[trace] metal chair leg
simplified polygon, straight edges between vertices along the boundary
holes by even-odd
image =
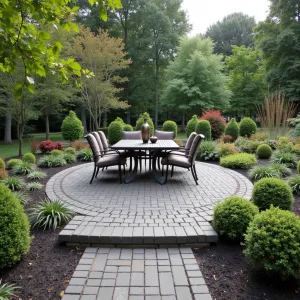
[[[173,177],[174,167],[175,166],[172,166],[171,173],[171,177]]]
[[[99,168],[97,168],[97,171],[95,177],[97,178],[99,172]]]
[[[198,184],[196,177],[195,172],[193,168],[194,167],[191,167],[191,171],[196,184],[197,186]]]
[[[92,183],[96,173],[97,167],[96,169],[96,165],[95,165],[93,173],[92,178],[90,182],[91,185]]]
[[[119,174],[120,184],[122,184],[122,175],[121,166],[119,163],[118,167],[119,171]]]
[[[125,165],[123,165],[123,173],[125,176]]]
[[[196,170],[195,165],[193,166],[195,175],[197,180],[198,180],[198,178]]]

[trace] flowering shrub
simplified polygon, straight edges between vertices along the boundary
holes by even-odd
[[[62,143],[60,142],[54,142],[53,145],[53,149],[62,150],[63,148]]]
[[[62,143],[60,142],[54,142],[54,143],[50,140],[46,140],[41,142],[39,148],[42,153],[48,153],[55,149],[62,150],[63,148]]]
[[[226,122],[224,119],[224,118],[219,110],[211,110],[207,111],[203,110],[203,114],[200,120],[206,120],[210,122],[212,134],[212,139],[218,139],[224,132],[226,124]]]
[[[38,150],[39,149],[39,145],[37,140],[33,138],[34,139],[30,140],[30,145],[31,153],[35,154]]]

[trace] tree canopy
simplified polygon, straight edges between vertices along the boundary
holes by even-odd
[[[210,26],[206,32],[205,36],[210,37],[215,43],[214,52],[218,54],[222,54],[226,56],[231,55],[232,51],[232,46],[235,45],[239,46],[244,45],[247,47],[254,47],[254,42],[252,29],[256,26],[256,23],[254,17],[251,17],[242,13],[233,13],[223,18],[223,20],[216,23]]]

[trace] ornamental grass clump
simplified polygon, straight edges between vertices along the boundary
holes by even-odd
[[[81,150],[76,153],[76,157],[79,161],[90,162],[93,160],[93,154],[91,149],[90,148],[86,148]]]
[[[269,145],[265,144],[260,144],[262,145],[259,145],[256,151],[256,153],[258,157],[258,158],[263,159],[269,159],[271,157],[272,153],[272,149]]]
[[[67,163],[68,164],[75,163],[76,161],[76,156],[74,154],[70,153],[63,153],[62,158],[63,156],[63,158]]]
[[[30,182],[32,183],[28,183],[26,187],[27,190],[30,191],[34,191],[42,189],[43,185],[41,183],[37,182]]]
[[[293,192],[294,193],[299,195],[300,193],[300,175],[298,175],[291,177],[288,181],[288,183],[291,188]]]
[[[243,153],[238,153],[236,154],[232,154],[225,157],[220,158],[220,165],[227,168],[237,168],[248,169],[255,165],[258,162],[253,154]]]
[[[43,179],[47,177],[47,174],[45,172],[39,171],[35,171],[27,175],[27,178],[31,180],[38,180]]]
[[[280,179],[274,178],[263,178],[254,184],[254,187],[252,193],[252,200],[254,204],[258,206],[261,212],[262,211],[270,208],[272,205],[281,209],[287,210],[291,210],[294,200],[291,188],[286,182]]]
[[[1,284],[1,279],[0,282],[0,300],[8,300],[12,299],[12,297],[16,296],[16,292],[19,287],[15,286],[14,284],[10,284],[6,283],[5,284]]]
[[[273,163],[283,164],[290,168],[297,168],[298,158],[297,154],[280,150],[275,150],[277,151],[274,151],[271,159]]]
[[[202,141],[199,147],[197,155],[197,159],[201,161],[205,161],[214,160],[218,159],[217,145],[216,142],[212,141]]]
[[[70,209],[66,203],[58,199],[56,200],[51,200],[46,198],[39,203],[33,208],[30,211],[29,218],[33,227],[41,227],[45,230],[46,228],[54,230],[61,225],[70,221],[74,215],[74,212]]]
[[[15,175],[26,175],[32,172],[36,169],[36,165],[25,161],[24,161],[20,164],[18,164],[13,167],[12,172]]]
[[[218,155],[219,157],[223,157],[228,156],[228,155],[237,153],[237,150],[234,144],[232,143],[226,143],[222,144],[219,144],[218,149]]]
[[[246,231],[249,224],[253,219],[255,215],[259,212],[258,208],[252,203],[248,200],[237,196],[233,196],[226,199],[218,204],[214,207],[213,222],[214,228],[223,235],[227,236],[233,240],[238,239],[242,239]]]
[[[239,136],[239,126],[235,119],[233,117],[228,123],[225,128],[225,135],[229,135],[233,138],[234,142]]]
[[[280,178],[281,176],[281,174],[275,169],[273,169],[271,165],[265,165],[267,166],[261,165],[257,165],[259,166],[255,166],[248,171],[248,175],[249,179],[253,182],[255,182],[261,179],[266,178]]]
[[[195,129],[197,134],[203,134],[205,138],[205,140],[211,140],[211,126],[209,122],[210,121],[205,120],[201,120],[197,122],[196,129]]]
[[[292,170],[285,165],[276,163],[273,163],[269,166],[271,166],[271,168],[279,173],[281,178],[283,178],[291,175],[292,174]]]
[[[17,165],[22,163],[22,160],[20,159],[11,159],[9,160],[8,160],[7,164],[7,168],[9,169],[13,169],[13,167]]]
[[[28,220],[23,207],[20,202],[10,190],[4,185],[0,184],[0,269],[7,267],[10,267],[16,263],[21,259],[21,256],[27,253],[29,249],[31,240],[30,235],[30,228]]]
[[[61,156],[50,155],[46,155],[39,160],[38,165],[40,167],[49,168],[54,167],[58,167],[66,165],[67,163],[63,157]]]
[[[28,194],[24,192],[20,191],[17,191],[13,192],[13,193],[16,198],[17,199],[18,199],[23,206],[28,203],[29,199]]]
[[[9,189],[13,191],[17,191],[21,189],[24,185],[25,184],[23,180],[21,178],[17,177],[8,177],[8,178],[1,180],[1,182],[0,183],[4,185],[9,188]]]
[[[32,163],[30,164],[35,164],[36,162],[36,158],[34,154],[30,153],[27,153],[23,155],[23,162]]]
[[[300,218],[293,213],[273,207],[256,215],[248,228],[245,237],[245,247],[244,254],[248,257],[255,267],[259,268],[263,267],[265,271],[273,275],[279,275],[284,281],[290,277],[299,278],[300,274]]]

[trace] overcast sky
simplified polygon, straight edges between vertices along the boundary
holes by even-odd
[[[200,33],[205,33],[208,27],[213,24],[222,19],[227,15],[236,12],[242,12],[251,16],[254,16],[257,22],[265,20],[268,12],[268,0],[183,0],[183,9],[187,11],[189,16],[189,21],[193,26],[193,31],[189,34],[194,35]]]

